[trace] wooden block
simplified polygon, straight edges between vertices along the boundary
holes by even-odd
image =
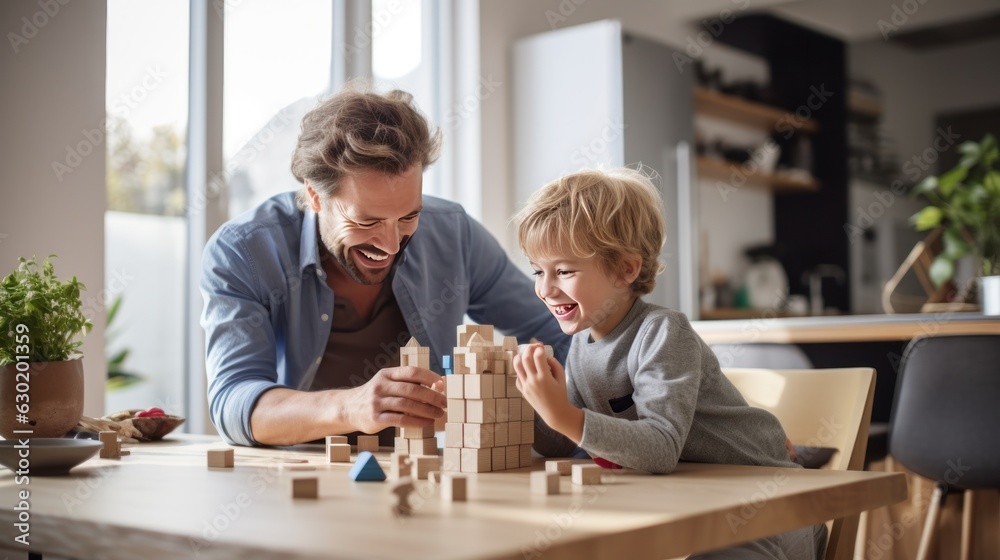
[[[350,462],[351,450],[351,445],[344,443],[346,444],[332,444],[327,447],[327,456],[328,462]]]
[[[549,460],[545,462],[545,468],[546,472],[559,474],[560,475],[571,475],[573,462],[570,460]]]
[[[394,437],[394,452],[397,453],[407,455],[409,454],[409,440],[400,436]]]
[[[401,436],[407,439],[422,439],[434,437],[434,430],[433,426],[427,426],[423,427],[401,427]]]
[[[451,375],[446,376],[446,396],[450,399],[465,399],[464,386],[464,376],[454,373]]]
[[[464,376],[465,384],[464,388],[466,399],[489,399],[493,398],[493,374],[469,374]]]
[[[522,404],[523,399],[519,397],[508,398],[509,408],[509,421],[520,421],[521,416]],[[508,397],[511,395],[508,392]]]
[[[430,471],[428,474],[427,479],[431,486],[438,486],[441,482],[441,478],[442,472],[438,470],[434,471]]]
[[[394,453],[390,455],[390,477],[397,479],[403,476],[408,476],[410,473],[412,465],[412,459],[406,454]]]
[[[496,422],[501,423],[510,421],[509,414],[509,403],[508,399],[504,398],[495,399],[496,403]]]
[[[462,448],[461,451],[461,471],[473,473],[487,472],[491,472],[491,463],[492,449],[487,449]]]
[[[294,499],[318,499],[318,477],[311,477],[307,478],[292,478],[292,495]]]
[[[459,474],[446,473],[442,475],[442,500],[450,502],[465,502],[467,498],[467,477]]]
[[[465,346],[471,349],[475,347],[483,347],[487,346],[487,342],[477,331],[467,338]]]
[[[560,474],[542,471],[531,472],[531,493],[539,495],[556,495],[560,493]]]
[[[417,439],[409,439],[409,453],[411,456],[422,455],[437,455],[437,441],[436,437],[429,437],[431,438]]]
[[[508,435],[509,431],[509,423],[496,423],[494,431],[494,447],[506,447],[509,443]]]
[[[574,464],[571,468],[571,478],[573,483],[579,485],[597,485],[601,484],[602,467],[592,464]]]
[[[441,459],[437,456],[420,456],[411,458],[412,465],[411,470],[411,475],[414,479],[421,480],[426,480],[430,471],[439,471],[441,467]]]
[[[523,422],[534,422],[534,409],[527,400],[522,398],[521,403],[521,411],[520,420]]]
[[[494,359],[492,368],[494,373],[499,374],[507,374],[508,372],[507,364],[506,360],[502,359]]]
[[[120,450],[119,453],[119,457],[129,456],[130,454],[130,450]]]
[[[211,468],[234,468],[234,449],[229,448],[227,449],[210,449],[207,453],[207,466]]]
[[[506,462],[506,449],[503,447],[492,447],[491,467],[492,471],[499,471],[507,469]]]
[[[467,423],[463,425],[464,447],[475,449],[484,449],[494,447],[495,428],[496,424],[473,424]]]
[[[442,471],[461,471],[461,448],[445,448],[443,452]]]
[[[508,375],[507,380],[506,397],[511,398],[517,397],[521,399],[522,395],[516,384],[517,379],[516,375]]]
[[[471,369],[463,362],[459,362],[455,364],[452,373],[454,375],[465,375],[471,373]]]
[[[466,412],[465,423],[478,423],[480,424],[496,422],[496,399],[485,399],[477,400],[471,399],[465,401]]]
[[[497,371],[493,378],[493,398],[506,398],[507,377],[502,370],[501,371]]]
[[[120,459],[121,455],[121,450],[117,431],[109,430],[111,431],[103,431],[99,432],[99,438],[103,445],[99,453],[99,458]]]
[[[523,442],[521,440],[522,432],[520,428],[520,422],[507,422],[508,430],[508,445],[519,445]]]
[[[402,347],[400,349],[400,355],[410,355],[429,354],[429,347],[421,346],[415,337],[411,337],[407,343]]]
[[[509,445],[505,448],[506,454],[506,463],[507,469],[520,468],[520,447],[519,445]],[[528,466],[527,464],[522,466]]]
[[[510,336],[504,336],[503,339],[502,347],[504,351],[517,352],[517,342],[516,337]]]
[[[520,424],[521,433],[520,444],[530,444],[534,443],[534,422],[522,421]]]
[[[466,422],[466,400],[462,399],[449,399],[446,401],[448,402],[447,413],[447,422],[458,423]]]
[[[533,461],[532,454],[532,444],[524,444],[522,443],[519,447],[519,466],[524,467],[531,466]]]
[[[458,423],[449,422],[445,424],[445,448],[460,448],[464,446],[463,424]]]
[[[347,436],[339,435],[335,435],[333,436],[326,436],[326,445],[328,446],[332,444],[345,444],[349,443]]]
[[[415,354],[411,355],[402,355],[401,358],[400,365],[403,366],[417,367],[425,369],[430,369],[430,358],[429,354]]]
[[[376,453],[379,449],[379,436],[375,435],[359,435],[357,438],[357,450],[359,454],[364,451],[367,451],[371,453]]]

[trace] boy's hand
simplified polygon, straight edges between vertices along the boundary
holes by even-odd
[[[531,344],[513,358],[513,364],[517,377],[517,386],[523,395],[548,425],[578,443],[582,440],[583,424],[583,413],[568,402],[565,374],[564,370],[557,360],[546,356],[544,346],[540,344]]]

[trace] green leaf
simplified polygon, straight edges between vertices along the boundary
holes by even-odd
[[[948,258],[954,261],[971,252],[972,248],[965,240],[963,236],[958,232],[952,229],[948,229],[943,232],[943,254]]]
[[[937,256],[930,267],[929,274],[934,286],[939,287],[952,278],[954,271],[954,262],[943,254]]]
[[[922,231],[934,228],[940,224],[943,213],[940,208],[933,206],[927,206],[910,219],[918,231]]]
[[[940,177],[938,180],[938,187],[946,199],[951,197],[956,185],[967,177],[969,169],[962,166],[958,166]]]
[[[925,194],[933,191],[937,188],[938,182],[937,177],[933,176],[928,176],[919,183],[917,185],[913,190],[913,195],[921,194]]]

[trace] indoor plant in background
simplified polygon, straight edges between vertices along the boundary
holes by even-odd
[[[21,258],[17,269],[0,281],[0,435],[8,439],[14,436],[13,430],[32,430],[32,434],[17,434],[21,437],[61,437],[74,428],[82,415],[84,400],[84,380],[82,362],[79,352],[83,337],[90,331],[92,324],[83,314],[80,293],[86,287],[75,278],[62,282],[55,276],[51,255],[40,264],[34,258]]]
[[[955,275],[956,261],[969,255],[976,260],[979,279],[980,306],[985,314],[1000,315],[1000,172],[996,169],[1000,153],[995,135],[988,134],[979,142],[965,142],[958,147],[962,156],[958,166],[939,176],[929,176],[916,186],[915,192],[925,197],[931,204],[910,218],[918,231],[941,227],[942,249],[931,264],[929,275],[936,286],[941,286]]]

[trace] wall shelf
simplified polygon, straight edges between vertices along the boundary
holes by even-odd
[[[758,171],[757,173],[747,175],[746,181],[747,185],[769,189],[775,192],[785,193],[804,192],[815,192],[819,190],[819,182],[813,177],[803,178],[795,176]],[[742,165],[711,157],[697,157],[696,164],[699,177],[705,179],[716,179],[731,185],[734,172],[738,176],[743,174]]]
[[[776,130],[780,123],[786,123],[790,129],[812,133],[818,132],[819,128],[819,123],[812,119],[800,120],[794,113],[759,103],[704,88],[695,88],[695,105],[697,114],[719,118],[762,129],[769,132],[781,132],[785,130]]]

